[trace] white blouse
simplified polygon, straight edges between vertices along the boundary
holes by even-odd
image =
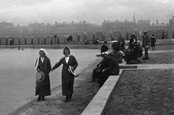
[[[68,57],[65,57],[65,60],[67,64],[69,60],[69,55]]]
[[[41,57],[41,60],[43,64],[44,58],[45,57]]]

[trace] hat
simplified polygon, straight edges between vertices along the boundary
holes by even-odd
[[[36,81],[38,82],[42,82],[44,79],[44,73],[41,71],[37,71],[36,76]]]
[[[144,34],[148,32],[147,31],[143,31]]]
[[[106,54],[107,55],[110,53],[107,51],[105,52],[103,52],[102,55]]]
[[[134,43],[133,41],[134,45],[140,45],[140,42],[139,41],[135,41]]]
[[[110,53],[107,51],[105,52],[104,52],[99,56],[103,57],[104,55],[108,55]]]
[[[71,75],[76,76],[76,74],[72,68],[72,66],[69,66],[68,70],[70,74],[73,74]]]
[[[133,33],[131,33],[131,36],[135,36],[135,34]]]

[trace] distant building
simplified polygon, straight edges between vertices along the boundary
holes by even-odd
[[[0,25],[0,34],[4,36],[11,34],[13,30],[12,27],[13,27],[13,23],[9,22],[1,22]]]
[[[156,24],[152,24],[149,29],[150,30],[155,30],[153,31],[162,30],[166,31],[170,30],[170,25],[165,23],[158,23]]]
[[[72,21],[71,23],[64,22],[62,23],[55,23],[55,27],[56,33],[63,34],[80,33],[95,32],[103,30],[101,28],[101,27],[95,24],[90,24],[85,22],[87,21],[75,22]]]
[[[169,25],[172,27],[170,28],[174,30],[174,17],[173,15],[172,19],[169,20]]]
[[[86,21],[74,22],[66,22],[60,23],[56,22],[53,24],[48,23],[48,24],[33,22],[35,23],[30,23],[29,25],[21,26],[20,25],[14,26],[13,23],[9,22],[0,22],[0,36],[9,36],[7,35],[14,36],[25,36],[30,35],[34,36],[45,35],[43,36],[50,35],[57,35],[66,34],[81,33],[85,33],[106,32],[110,32],[117,31],[124,32],[121,34],[135,32],[140,33],[143,31],[149,31],[147,30],[154,31],[161,30],[165,31],[169,31],[171,37],[174,30],[174,15],[171,20],[170,18],[168,25],[167,23],[158,23],[158,20],[156,20],[156,23],[152,24],[150,24],[150,19],[148,20],[136,20],[135,15],[134,13],[133,18],[133,20],[131,21],[126,20],[122,21],[117,20],[113,21],[105,20],[100,27],[98,24],[87,23]]]
[[[147,31],[149,29],[150,25],[150,20],[137,20],[137,29],[141,31]]]
[[[107,21],[105,20],[102,24],[103,31],[133,31],[136,27],[136,22],[134,21],[126,21],[128,20],[122,21],[117,21],[119,20],[113,21]]]

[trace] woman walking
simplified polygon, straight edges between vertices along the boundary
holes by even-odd
[[[38,95],[38,97],[37,101],[44,100],[45,96],[47,96],[51,95],[50,82],[49,74],[51,70],[51,65],[50,60],[47,56],[47,54],[48,54],[46,50],[42,48],[42,49],[39,50],[39,57],[36,61],[35,68],[37,70],[36,79],[36,90],[35,95]]]
[[[70,100],[72,97],[73,92],[74,78],[75,76],[68,70],[71,69],[72,69],[73,72],[77,67],[78,65],[78,63],[76,59],[73,55],[70,55],[70,49],[69,47],[65,47],[63,50],[64,57],[59,60],[59,62],[58,62],[53,66],[52,71],[57,68],[62,64],[63,64],[62,73],[62,94],[67,97],[66,98],[65,102],[71,101]]]

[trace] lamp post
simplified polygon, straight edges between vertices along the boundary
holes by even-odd
[[[110,52],[112,49],[111,50],[112,41],[112,32],[110,32]]]

